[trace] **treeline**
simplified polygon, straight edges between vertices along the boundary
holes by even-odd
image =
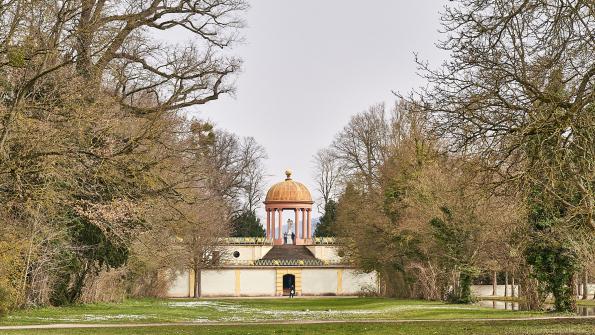
[[[440,299],[464,303],[472,300],[470,285],[477,278],[488,273],[505,272],[519,284],[521,303],[528,309],[541,309],[548,294],[554,298],[556,311],[574,310],[576,294],[586,299],[588,277],[594,275],[595,251],[595,59],[593,55],[595,36],[595,13],[592,4],[586,1],[559,2],[525,1],[490,2],[470,0],[447,6],[442,14],[442,27],[446,37],[437,46],[449,53],[449,59],[437,70],[419,60],[419,73],[427,82],[425,87],[405,96],[397,94],[396,106],[388,111],[384,105],[377,105],[353,117],[330,146],[316,155],[319,190],[330,214],[319,229],[322,234],[336,234],[344,239],[346,256],[363,269],[377,271],[381,278],[383,294],[392,296]],[[585,292],[575,292],[580,280]]]
[[[252,211],[262,196],[262,162],[266,157],[263,148],[251,138],[243,138],[215,128],[207,122],[186,117],[186,108],[205,104],[233,91],[232,81],[240,66],[240,60],[227,55],[226,49],[233,46],[242,25],[241,15],[247,6],[242,0],[186,1],[106,1],[102,0],[26,1],[0,1],[0,312],[10,308],[45,304],[60,305],[83,301],[114,300],[129,296],[162,295],[167,285],[169,270],[193,268],[197,272],[216,263],[217,239],[232,234],[231,221]],[[160,31],[189,32],[193,41],[175,44],[155,38]]]

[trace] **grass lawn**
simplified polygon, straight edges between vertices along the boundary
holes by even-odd
[[[0,334],[15,335],[33,334],[48,335],[56,335],[60,334],[69,335],[102,335],[109,334],[120,335],[143,334],[147,335],[158,334],[198,335],[207,334],[218,335],[229,334],[249,334],[258,335],[281,334],[306,334],[327,335],[350,334],[389,334],[402,335],[443,334],[447,335],[480,334],[492,335],[515,334],[587,334],[592,335],[595,331],[595,322],[591,320],[523,321],[460,322],[447,321],[443,322],[407,323],[403,324],[389,323],[336,323],[289,325],[258,325],[236,326],[181,326],[122,328],[110,328],[68,329],[0,331]]]
[[[188,322],[195,325],[177,325],[153,327],[135,327],[56,329],[0,330],[0,334],[18,335],[27,334],[178,334],[323,334],[466,334],[595,334],[595,319],[559,320],[496,320],[504,318],[522,318],[536,316],[555,316],[550,313],[501,310],[470,305],[454,305],[428,301],[375,298],[323,298],[319,299],[232,299],[208,300],[178,299],[152,299],[130,300],[120,303],[91,304],[57,308],[40,308],[17,311],[0,319],[0,325],[19,325],[72,323],[95,324],[116,324]],[[271,321],[298,321],[303,320],[321,320],[329,323],[307,324],[248,324]],[[384,320],[395,321],[412,319],[439,320],[432,322],[397,323],[365,323],[364,320]],[[203,323],[216,321],[236,323],[241,325],[208,325]],[[478,318],[494,319],[494,321],[454,321],[451,319],[474,319]]]
[[[552,313],[498,310],[471,305],[453,305],[429,301],[374,298],[325,298],[323,299],[245,299],[198,300],[186,299],[164,300],[154,299],[128,300],[122,303],[113,303],[91,304],[56,308],[48,307],[16,311],[0,319],[0,325],[18,325],[64,323],[143,323],[166,322],[206,322],[213,321],[236,322],[251,322],[279,320],[347,320],[352,321],[369,320],[437,319],[482,318],[508,318],[553,315]]]

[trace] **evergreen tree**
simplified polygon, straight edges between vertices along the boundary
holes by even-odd
[[[232,237],[265,237],[265,231],[260,222],[260,219],[256,215],[254,211],[244,210],[236,216],[234,218],[232,221],[233,230]]]
[[[324,215],[321,218],[319,223],[316,228],[315,232],[315,236],[320,237],[333,237],[337,234],[334,229],[336,220],[336,211],[337,205],[335,201],[331,199],[326,204],[324,209],[325,209]]]

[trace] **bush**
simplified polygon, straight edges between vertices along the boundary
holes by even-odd
[[[10,301],[10,295],[7,289],[1,286],[0,287],[0,316],[2,316],[6,314],[9,310],[11,306]]]
[[[0,316],[4,315],[11,310],[18,306],[18,297],[17,290],[12,286],[10,281],[0,277]]]
[[[378,297],[379,295],[378,289],[374,286],[376,285],[364,285],[366,286],[362,286],[360,291],[359,291],[357,295],[360,297]]]
[[[22,274],[25,266],[21,255],[23,243],[15,239],[11,241],[0,241],[0,315],[6,314],[9,311],[19,306],[21,296],[18,289],[22,282]],[[12,235],[6,234],[7,240],[14,237]],[[0,235],[4,232],[0,231]]]

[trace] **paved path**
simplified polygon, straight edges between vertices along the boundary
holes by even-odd
[[[595,316],[557,316],[553,317],[538,317],[516,318],[485,318],[463,319],[446,319],[442,320],[434,319],[428,319],[374,320],[366,319],[360,320],[356,319],[346,320],[298,320],[276,321],[252,322],[220,322],[216,321],[208,322],[181,322],[159,323],[101,323],[69,324],[59,324],[0,326],[0,330],[16,330],[39,329],[57,329],[80,328],[111,328],[154,327],[179,326],[235,326],[258,325],[268,325],[317,324],[340,323],[409,323],[432,322],[479,322],[520,321],[559,320],[582,320],[591,322],[595,325]]]

